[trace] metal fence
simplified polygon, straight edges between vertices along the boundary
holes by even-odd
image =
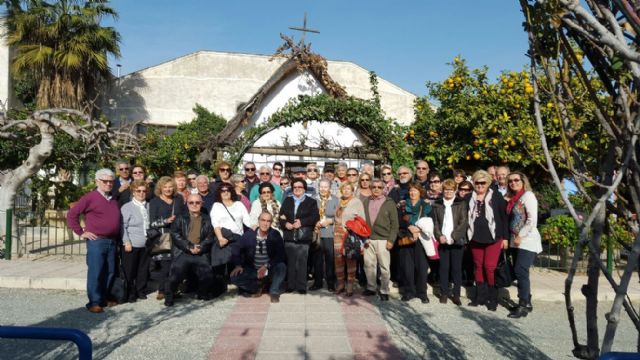
[[[18,252],[18,256],[26,256],[35,257],[51,255],[64,255],[73,256],[86,254],[86,249],[85,242],[68,227],[66,221],[67,210],[47,210],[39,211],[33,198],[25,196],[17,196],[14,209],[14,215],[16,222],[16,227],[13,232],[17,237],[18,243],[14,245]]]

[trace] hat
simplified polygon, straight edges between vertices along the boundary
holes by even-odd
[[[333,166],[331,165],[326,165],[325,167],[324,165],[323,172],[333,172],[331,173],[335,172],[335,170]]]
[[[300,167],[299,166],[295,167],[292,167],[291,170],[292,173],[306,173],[306,169],[304,167]]]

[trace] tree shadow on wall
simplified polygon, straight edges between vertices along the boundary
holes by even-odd
[[[133,73],[116,80],[107,88],[102,100],[102,113],[109,119],[112,126],[119,127],[123,125],[134,123],[140,123],[149,120],[149,114],[146,108],[146,103],[144,98],[141,94],[148,86],[146,80],[137,73]]]

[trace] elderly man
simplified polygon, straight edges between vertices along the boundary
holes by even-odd
[[[364,174],[364,173],[368,174],[372,177],[374,177],[374,167],[372,163],[368,161],[367,161],[363,163],[360,170],[360,174]]]
[[[197,171],[191,170],[187,172],[188,188],[192,194],[196,194],[198,193],[196,185],[196,179],[198,175]]]
[[[497,190],[501,193],[503,197],[506,195],[507,191],[507,179],[510,173],[510,170],[508,166],[500,166],[496,168]]]
[[[256,173],[257,168],[254,162],[249,161],[244,164],[245,183],[246,183],[245,190],[249,195],[254,186],[259,185],[260,180]]]
[[[231,263],[235,266],[230,275],[230,282],[234,284],[245,294],[252,294],[256,297],[261,296],[263,287],[269,284],[269,292],[272,303],[278,303],[286,273],[284,242],[279,232],[271,227],[273,216],[267,211],[260,213],[258,220],[258,227],[255,231],[249,230],[245,232],[240,240],[232,244],[232,256]]]
[[[316,163],[309,163],[306,167],[306,180],[308,189],[312,189],[310,196],[317,196],[318,183],[320,179],[320,173],[318,167]]]
[[[416,161],[416,168],[415,181],[419,182],[426,192],[430,189],[429,173],[430,169],[427,162],[423,160]]]
[[[388,196],[392,198],[398,205],[398,207],[404,206],[405,201],[408,197],[408,185],[411,180],[413,175],[411,169],[406,166],[400,166],[398,169],[399,184],[395,188],[390,191]]]
[[[347,173],[348,165],[344,162],[340,162],[336,167],[336,175],[337,179],[340,183],[340,184],[346,181],[347,181]]]
[[[83,239],[85,239],[87,248],[86,261],[88,267],[87,278],[87,293],[89,300],[86,306],[89,311],[93,313],[103,312],[103,307],[107,305],[112,306],[116,303],[106,299],[113,284],[116,268],[116,242],[120,234],[120,213],[117,200],[111,194],[114,182],[114,173],[108,169],[101,169],[96,172],[95,177],[97,188],[81,197],[79,201],[68,211],[67,220],[70,228]],[[85,227],[80,226],[80,215],[85,217]]]
[[[119,176],[114,182],[113,187],[116,191],[113,192],[112,196],[114,196],[117,200],[124,191],[128,189],[131,182],[132,182],[131,174],[131,170],[130,164],[126,161],[118,161],[116,164],[116,170]]]
[[[329,180],[331,185],[331,191],[332,195],[337,196],[338,196],[339,192],[339,182],[335,177],[335,171],[333,165],[329,164],[325,164],[324,168],[323,169],[323,178]]]
[[[210,190],[209,185],[209,180],[206,175],[199,175],[196,179],[196,188],[203,201],[203,205],[202,206],[205,212],[209,213],[215,201],[215,194]]]
[[[270,167],[266,166],[260,166],[259,176],[260,184],[265,183],[271,183],[274,190],[273,195],[274,198],[281,202],[283,195],[279,185],[271,182],[271,171]],[[254,186],[249,195],[249,199],[252,204],[257,198],[258,199],[260,195],[260,186]]]
[[[172,249],[172,261],[169,279],[169,290],[165,295],[165,306],[174,306],[174,295],[179,285],[190,272],[195,273],[198,285],[197,294],[198,299],[208,299],[208,293],[213,280],[213,274],[207,254],[209,254],[214,241],[213,228],[208,213],[202,211],[203,200],[199,194],[190,194],[187,199],[188,214],[182,215],[176,218],[171,227]]]
[[[389,301],[390,263],[390,252],[396,239],[399,227],[398,213],[396,209],[396,203],[390,198],[385,196],[383,191],[384,187],[384,182],[379,179],[374,179],[371,186],[372,196],[363,201],[367,223],[372,230],[370,238],[364,252],[364,264],[367,281],[367,288],[362,294],[368,296],[375,295],[377,288],[377,270],[379,265],[380,273],[380,286],[379,291],[381,301]]]

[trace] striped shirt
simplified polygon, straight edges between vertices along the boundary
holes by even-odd
[[[254,259],[254,265],[257,270],[262,266],[267,264],[269,261],[267,250],[266,241],[267,237],[262,237],[258,234],[256,234],[256,249]]]

